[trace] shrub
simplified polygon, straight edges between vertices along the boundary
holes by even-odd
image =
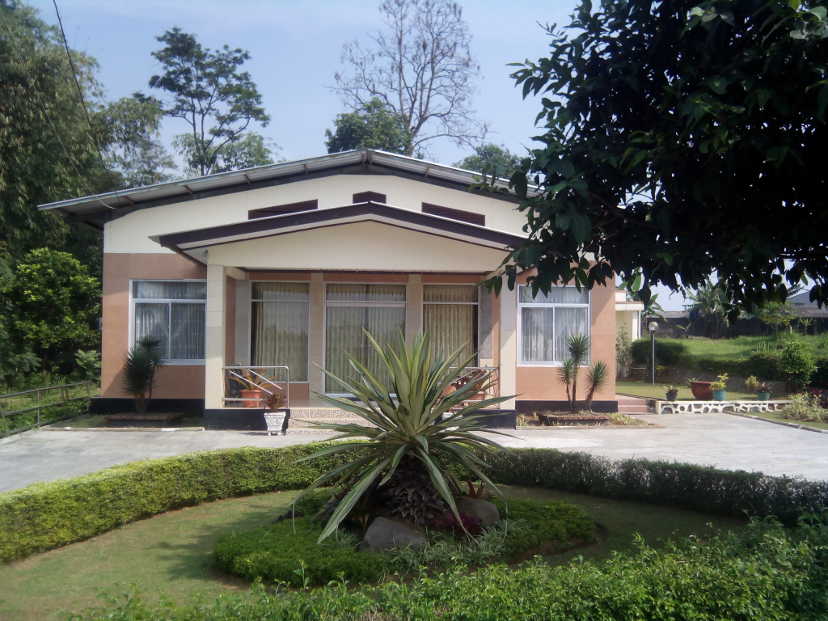
[[[784,418],[799,421],[822,422],[828,422],[828,411],[822,408],[820,402],[820,397],[816,395],[807,393],[800,393],[788,397],[791,401],[780,413]]]
[[[656,361],[658,365],[674,366],[680,363],[687,354],[687,347],[682,343],[670,341],[661,341],[656,339]],[[641,365],[650,365],[651,343],[649,339],[638,339],[632,343],[631,350],[632,358],[635,363]]]
[[[356,551],[357,538],[347,532],[336,530],[335,536],[316,543],[323,525],[309,517],[282,520],[272,525],[241,533],[233,533],[220,538],[215,547],[215,557],[218,565],[224,570],[251,580],[260,579],[267,583],[277,581],[296,587],[323,585],[340,578],[350,583],[375,583],[386,574],[395,573],[410,574],[422,570],[443,570],[459,563],[475,566],[496,561],[517,560],[528,553],[559,551],[594,539],[594,524],[582,509],[566,502],[541,502],[530,500],[497,501],[502,521],[473,538],[457,537],[452,533],[429,531],[427,545],[415,548],[410,547],[382,552]],[[319,507],[331,493],[328,489],[325,494],[317,495],[302,508],[312,511]]]
[[[260,449],[248,448],[196,453],[179,457],[131,463],[76,478],[32,485],[23,489],[0,494],[0,561],[7,561],[91,537],[130,522],[176,508],[224,498],[270,491],[305,488],[325,470],[353,459],[353,453],[321,458],[313,464],[297,464],[296,460],[320,449],[319,444],[277,449]]]
[[[815,361],[815,370],[811,378],[811,384],[816,387],[824,388],[828,389],[828,358],[820,358]]]
[[[791,388],[800,390],[808,384],[816,368],[813,356],[805,344],[799,341],[788,341],[782,349],[780,357],[780,367],[783,377]]]
[[[102,609],[90,611],[75,619],[116,619],[120,621],[176,621],[232,619],[242,621],[327,621],[365,619],[406,619],[410,621],[499,621],[505,619],[628,621],[641,619],[775,621],[816,621],[828,615],[828,600],[825,589],[828,528],[818,525],[793,534],[776,525],[756,523],[744,535],[718,535],[702,543],[693,538],[656,550],[640,542],[631,553],[617,553],[603,562],[577,560],[562,566],[550,566],[539,559],[519,567],[493,565],[471,573],[464,565],[435,576],[424,575],[406,584],[388,583],[374,588],[352,589],[344,581],[312,592],[275,593],[258,585],[248,592],[222,595],[210,602],[151,604],[132,593]]]
[[[765,380],[778,381],[784,378],[781,368],[779,353],[766,351],[767,352],[754,352],[747,360],[742,363],[741,375],[754,375]]]
[[[340,578],[355,583],[377,582],[382,576],[386,565],[383,555],[367,551],[356,551],[357,540],[354,536],[341,530],[336,532],[336,536],[317,543],[322,527],[309,517],[284,520],[269,526],[241,533],[233,533],[220,538],[215,547],[215,558],[218,565],[224,570],[251,580],[260,578],[267,583],[277,581],[295,587],[319,586]]]

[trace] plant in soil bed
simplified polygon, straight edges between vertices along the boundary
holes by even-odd
[[[497,495],[501,492],[483,471],[484,461],[476,454],[482,451],[502,448],[497,443],[476,433],[485,430],[483,419],[488,415],[481,409],[509,400],[509,396],[489,398],[469,404],[468,400],[490,388],[491,377],[488,373],[478,381],[463,383],[457,382],[473,359],[459,360],[462,348],[444,360],[435,357],[427,334],[419,335],[410,346],[400,337],[395,346],[382,347],[371,335],[366,334],[388,381],[384,381],[354,358],[348,357],[353,377],[339,377],[326,370],[327,375],[341,384],[354,400],[317,394],[318,398],[336,407],[356,415],[370,425],[348,424],[314,424],[319,428],[337,431],[336,440],[351,440],[321,450],[301,461],[357,449],[359,455],[355,459],[320,476],[303,494],[323,485],[336,485],[342,490],[318,541],[325,540],[359,506],[369,506],[371,515],[386,515],[408,521],[419,527],[448,512],[465,531],[455,498],[461,495],[460,486],[450,470],[451,466],[458,466],[471,473]]]
[[[153,337],[143,337],[130,349],[127,355],[124,372],[124,389],[135,398],[135,409],[139,414],[143,414],[147,411],[148,402],[151,401],[154,381],[156,371],[161,362],[160,340]]]

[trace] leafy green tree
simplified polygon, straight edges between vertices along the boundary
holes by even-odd
[[[771,327],[776,335],[782,330],[789,328],[797,317],[791,304],[787,302],[772,301],[761,306],[753,313],[756,318],[766,325]]]
[[[730,324],[728,313],[728,297],[727,292],[720,282],[712,283],[709,280],[688,296],[692,303],[689,308],[689,319],[692,324],[697,324],[701,322],[704,326],[705,334],[714,338],[720,338],[723,332]]]
[[[248,72],[240,68],[251,57],[248,52],[239,48],[231,49],[225,44],[219,51],[203,47],[192,34],[185,33],[177,27],[167,31],[156,39],[165,46],[151,55],[162,64],[163,73],[150,77],[149,86],[167,94],[164,111],[168,116],[181,119],[188,125],[191,140],[183,143],[182,153],[187,159],[187,166],[202,176],[217,171],[230,144],[240,142],[253,122],[266,127],[270,119],[262,105],[261,94]]]
[[[784,300],[789,287],[808,277],[813,280],[812,299],[828,301],[828,237],[828,210],[825,203],[826,113],[828,106],[828,32],[825,0],[603,0],[597,8],[588,0],[581,0],[567,28],[549,27],[550,53],[536,62],[526,61],[513,75],[525,95],[543,95],[538,120],[546,127],[530,164],[512,178],[528,218],[530,240],[513,254],[514,267],[506,269],[511,285],[518,270],[537,266],[539,273],[533,284],[542,288],[572,279],[586,287],[609,282],[619,273],[628,283],[637,277],[645,300],[656,283],[678,291],[700,287],[715,271],[730,303],[749,309],[769,299]]]
[[[2,293],[4,304],[3,322],[8,334],[17,345],[17,353],[32,353],[40,358],[42,370],[67,374],[74,368],[76,352],[80,350],[97,349],[99,340],[96,324],[100,309],[100,283],[78,259],[65,252],[43,248],[29,251],[15,268],[12,277],[6,281]]]
[[[31,249],[42,246],[70,249],[88,265],[99,264],[97,234],[66,221],[55,214],[38,211],[35,205],[69,197],[117,188],[117,176],[107,171],[98,151],[100,126],[92,119],[91,125],[81,104],[70,66],[58,32],[41,21],[34,10],[16,2],[0,2],[0,82],[2,89],[0,100],[0,261],[9,268]],[[78,81],[87,98],[93,99],[100,89],[94,79],[95,60],[73,51],[72,58],[78,73]]]
[[[519,168],[521,161],[520,157],[512,153],[504,146],[499,146],[493,143],[486,143],[475,147],[473,154],[456,163],[455,166],[465,169],[478,172],[495,177],[510,177],[514,171]]]
[[[372,98],[360,110],[338,114],[334,122],[335,127],[334,131],[326,130],[326,147],[329,154],[349,150],[368,148],[403,154],[411,153],[411,136],[403,120],[378,98]]]
[[[107,139],[106,158],[110,169],[119,173],[122,187],[133,187],[158,183],[170,180],[175,163],[161,142],[159,128],[164,114],[159,100],[136,93],[131,97],[125,97],[103,106],[97,115]]]
[[[475,120],[471,104],[474,82],[480,70],[470,51],[471,36],[459,4],[450,0],[383,0],[378,8],[386,27],[366,38],[371,44],[364,48],[356,41],[346,44],[343,50],[343,60],[347,70],[334,74],[338,91],[352,111],[360,113],[377,98],[395,117],[400,119],[410,140],[404,154],[409,155],[422,151],[427,142],[448,137],[457,144],[472,145],[483,139],[487,131],[486,125]]]
[[[216,150],[214,154],[215,160],[211,172],[215,173],[241,169],[270,164],[274,162],[272,149],[276,150],[278,147],[257,133],[247,132],[237,140],[225,144]],[[174,139],[174,146],[182,153],[189,164],[185,172],[190,175],[201,175],[200,169],[192,166],[197,148],[192,134],[181,134]]]

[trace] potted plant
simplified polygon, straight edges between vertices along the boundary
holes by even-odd
[[[689,378],[688,384],[694,397],[698,400],[712,400],[713,396],[712,391],[712,383],[714,382],[698,380],[694,378]]]
[[[678,393],[679,391],[677,386],[671,385],[665,386],[665,395],[667,401],[676,401],[678,397]]]
[[[716,381],[711,383],[712,395],[714,400],[721,401],[726,400],[726,392],[727,382],[729,378],[728,374],[719,374]]]
[[[264,415],[268,436],[274,432],[283,434],[286,432],[285,425],[286,411],[283,407],[285,400],[284,395],[281,390],[273,389],[270,393],[266,393],[264,400],[265,411]]]
[[[770,400],[771,393],[767,382],[760,380],[755,376],[749,376],[745,381],[745,386],[747,391],[756,393],[756,399],[761,401]]]

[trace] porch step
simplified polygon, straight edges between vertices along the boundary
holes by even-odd
[[[291,408],[291,417],[289,425],[289,429],[294,430],[305,430],[309,431],[320,430],[311,423],[343,423],[368,425],[363,419],[349,412],[334,407],[314,406],[307,407],[295,407]]]
[[[617,396],[618,404],[618,411],[623,414],[643,414],[654,413],[654,408],[651,404],[650,406],[651,400],[635,397],[620,395]]]

